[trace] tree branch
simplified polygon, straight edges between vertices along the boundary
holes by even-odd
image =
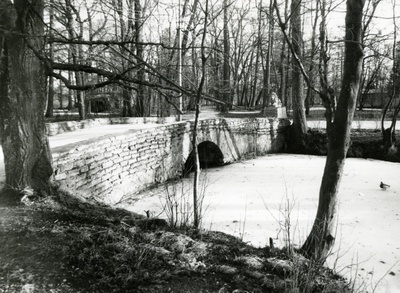
[[[320,95],[320,91],[318,90],[313,86],[307,73],[302,62],[299,57],[296,53],[293,48],[293,44],[292,44],[286,31],[286,24],[282,22],[282,20],[276,0],[274,0],[274,5],[276,12],[278,20],[278,24],[281,29],[282,32],[286,41],[295,60],[300,69],[303,76],[308,86],[314,91]]]

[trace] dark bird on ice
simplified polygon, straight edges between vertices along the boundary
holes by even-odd
[[[385,190],[391,186],[382,182],[380,184],[380,188],[383,190]]]

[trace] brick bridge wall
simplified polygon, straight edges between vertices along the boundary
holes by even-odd
[[[54,180],[64,190],[72,192],[87,199],[96,200],[110,204],[118,202],[124,195],[138,192],[154,184],[163,182],[181,175],[186,160],[192,149],[191,142],[193,122],[178,122],[166,124],[156,124],[152,127],[138,130],[137,129],[118,134],[82,142],[67,149],[60,147],[53,149]],[[253,118],[247,119],[229,119],[219,118],[215,119],[201,120],[199,124],[198,143],[209,141],[215,143],[222,151],[224,164],[251,156],[257,156],[279,151],[283,145],[282,128],[290,123],[284,119]]]

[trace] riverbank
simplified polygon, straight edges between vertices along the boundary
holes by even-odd
[[[257,247],[264,247],[271,236],[279,247],[287,245],[285,225],[290,217],[290,241],[296,245],[302,243],[312,227],[318,201],[318,192],[325,161],[325,157],[302,155],[276,154],[208,170],[205,174],[207,180],[205,184],[206,195],[203,204],[206,209],[202,224],[205,228],[224,232],[235,236]],[[400,234],[396,233],[400,226],[400,218],[398,209],[400,205],[399,164],[374,160],[348,158],[346,163],[339,193],[340,200],[336,242],[332,255],[328,260],[328,265],[350,280],[357,279],[357,285],[364,289],[356,292],[396,293],[400,291]],[[163,204],[166,193],[166,187],[161,187],[140,195],[140,201],[127,198],[118,205],[141,214],[145,210],[149,210],[155,215],[165,217]],[[392,186],[385,191],[380,189],[379,185],[382,180]],[[175,190],[188,190],[190,182],[183,188],[179,185]],[[191,196],[190,191],[186,191],[187,196]]]
[[[232,236],[220,232],[200,231],[189,229],[178,229],[167,226],[165,221],[97,204],[83,202],[54,191],[53,196],[21,203],[17,194],[3,190],[0,195],[0,286],[1,292],[77,293],[82,292],[137,292],[141,293],[176,292],[187,293],[210,292],[220,293],[233,292],[349,292],[347,282],[330,271],[296,254],[288,254],[283,250],[270,247],[256,248]]]

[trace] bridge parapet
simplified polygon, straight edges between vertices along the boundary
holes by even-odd
[[[177,177],[181,175],[192,148],[191,140],[192,136],[193,122],[178,122],[166,124],[156,124],[152,127],[130,130],[126,132],[96,139],[85,141],[75,145],[70,145],[67,150],[65,147],[53,148],[54,180],[62,189],[87,199],[96,200],[111,204],[118,202],[124,195],[138,192],[152,185]],[[210,141],[219,147],[223,155],[223,163],[229,163],[241,159],[257,156],[280,151],[283,145],[283,128],[289,124],[289,120],[279,119],[255,118],[244,119],[230,118],[218,118],[199,121],[198,136],[198,143]]]

